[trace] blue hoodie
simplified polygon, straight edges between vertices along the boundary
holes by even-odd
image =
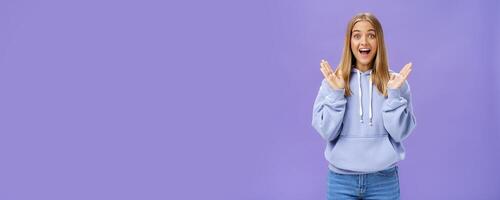
[[[410,88],[407,81],[398,89],[388,89],[388,97],[383,96],[370,81],[372,69],[365,72],[352,68],[350,78],[351,96],[346,97],[343,89],[333,89],[324,78],[313,107],[312,125],[326,142],[325,157],[329,163],[328,167],[333,171],[344,174],[360,174],[380,171],[395,166],[397,162],[404,159],[405,153],[402,141],[408,137],[416,125],[411,102]]]

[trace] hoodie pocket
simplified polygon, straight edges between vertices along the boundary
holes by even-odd
[[[332,149],[327,156],[327,160],[333,165],[338,168],[346,170],[366,172],[374,172],[386,169],[394,163],[399,161],[399,156],[389,140],[388,135],[385,135],[377,137],[340,137]]]

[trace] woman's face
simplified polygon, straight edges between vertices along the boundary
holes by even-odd
[[[351,39],[351,49],[353,54],[356,59],[356,66],[361,67],[365,67],[370,68],[372,67],[374,58],[377,52],[377,41],[375,29],[372,24],[367,21],[358,21],[354,26],[352,30]]]

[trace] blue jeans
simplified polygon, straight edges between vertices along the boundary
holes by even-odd
[[[362,199],[367,200],[400,200],[400,193],[398,172],[398,168],[396,165],[395,167],[372,173],[356,175],[348,175],[336,173],[330,170],[329,169],[328,182],[327,199],[330,200]]]

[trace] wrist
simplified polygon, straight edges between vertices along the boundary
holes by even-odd
[[[389,99],[390,98],[394,98],[399,99],[401,97],[401,93],[400,88],[388,88],[387,90]]]

